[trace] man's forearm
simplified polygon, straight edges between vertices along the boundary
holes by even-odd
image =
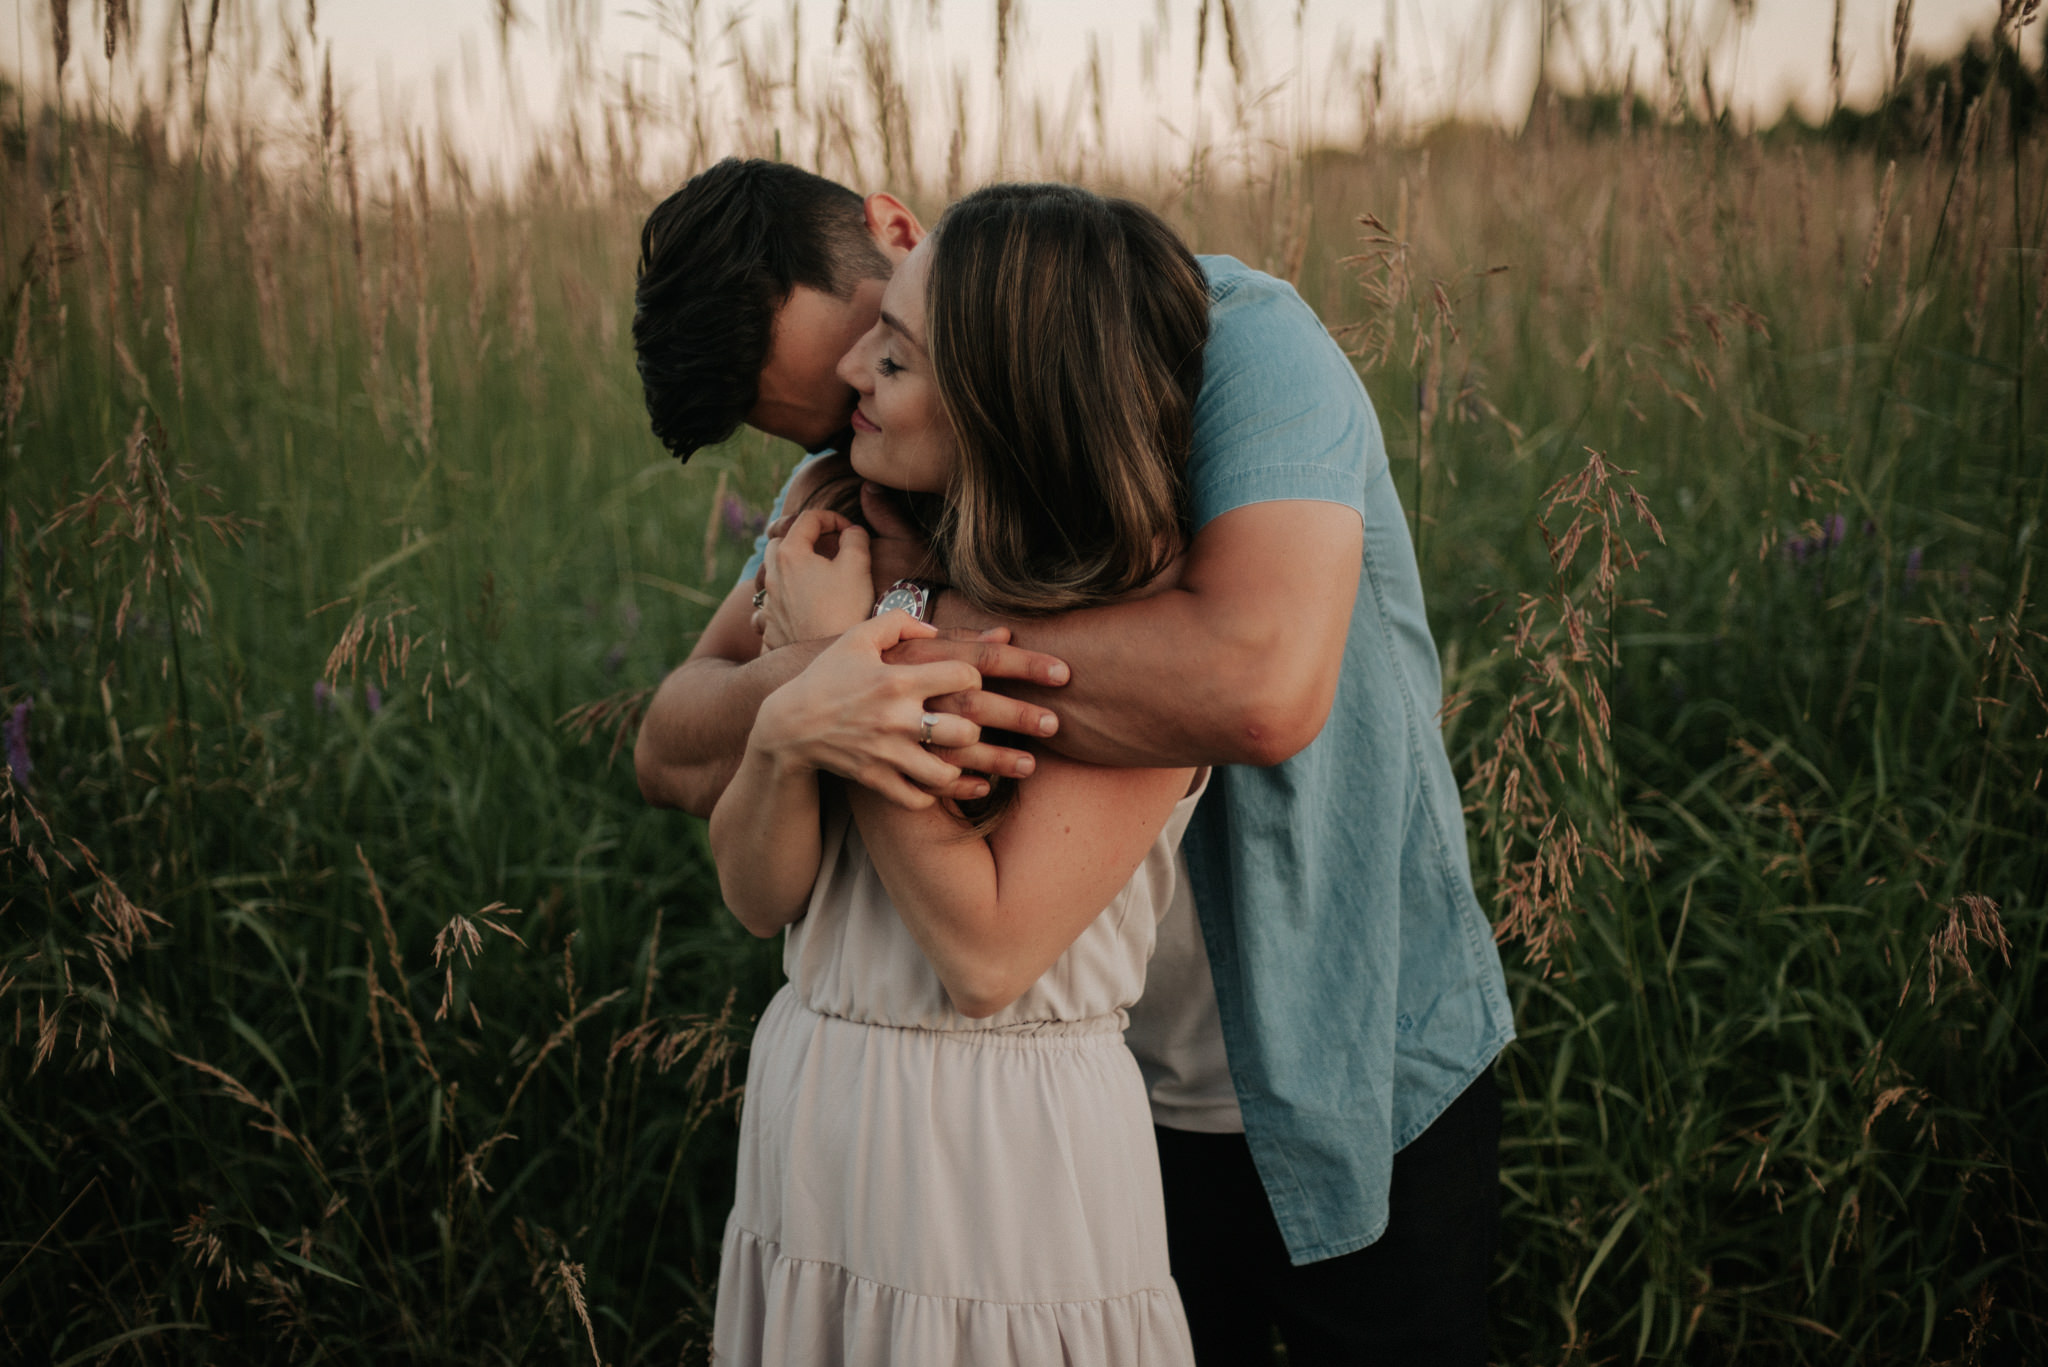
[[[1177,583],[1149,597],[1044,619],[1007,622],[1018,645],[1057,656],[1071,666],[1071,681],[1058,691],[1004,683],[1004,692],[1051,709],[1060,718],[1057,733],[1045,744],[1071,759],[1119,767],[1177,767],[1220,764],[1273,765],[1293,755],[1317,736],[1333,702],[1360,572],[1363,526],[1355,511],[1341,504],[1295,501],[1250,505],[1214,519],[1194,539]],[[955,594],[940,596],[940,620],[948,625],[991,625]]]
[[[762,700],[804,669],[826,643],[810,642],[785,647],[742,663],[710,654],[692,659],[671,672],[658,688],[635,743],[634,763],[642,795],[650,803],[708,817],[736,771]]]
[[[1140,601],[1039,621],[1009,623],[1016,641],[1067,660],[1073,672],[1070,684],[1056,691],[1023,684],[1004,684],[1006,694],[1052,709],[1059,717],[1059,731],[1043,744],[1074,760],[1118,767],[1166,767],[1229,764],[1268,765],[1287,758],[1312,740],[1328,710],[1330,698],[1294,688],[1282,671],[1262,665],[1283,650],[1284,625],[1276,618],[1231,624],[1209,611],[1200,592],[1172,589]]]

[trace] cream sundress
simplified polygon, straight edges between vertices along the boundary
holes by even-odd
[[[764,1012],[752,1045],[742,1117],[736,1200],[725,1230],[714,1334],[714,1361],[731,1367],[1052,1364],[1183,1367],[1193,1359],[1183,1307],[1169,1273],[1160,1178],[1144,1081],[1122,1038],[1126,1008],[1139,997],[1157,923],[1187,875],[1177,847],[1206,779],[1180,801],[1128,885],[1024,996],[996,1016],[977,1021],[958,1014],[893,906],[842,801],[828,803],[820,874],[804,917],[788,929],[783,960],[789,979]]]

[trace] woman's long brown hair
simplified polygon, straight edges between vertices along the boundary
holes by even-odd
[[[1208,289],[1199,265],[1171,227],[1145,207],[1062,185],[998,185],[971,194],[948,209],[936,227],[926,301],[927,349],[957,447],[953,473],[933,523],[933,545],[949,584],[985,610],[1016,616],[1042,615],[1105,603],[1147,586],[1180,554],[1186,535],[1184,481],[1208,328]],[[1015,798],[1015,785],[992,777],[990,795],[958,807],[978,835],[994,830]]]
[[[1172,228],[1144,206],[1061,185],[997,185],[956,201],[937,224],[927,292],[927,347],[958,448],[954,471],[933,535],[949,584],[985,610],[1015,616],[1043,615],[1106,602],[1145,586],[1168,566],[1184,543],[1184,476],[1208,328],[1208,291],[1200,268]]]

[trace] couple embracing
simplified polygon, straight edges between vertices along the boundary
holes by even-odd
[[[1374,414],[1351,366],[1292,288],[1226,257],[1198,258],[1148,209],[1063,186],[993,186],[956,202],[928,234],[905,206],[771,162],[724,161],[658,206],[643,231],[634,337],[655,434],[682,457],[747,423],[815,451],[785,485],[775,524],[688,659],[657,690],[634,756],[649,800],[706,814],[726,904],[757,935],[784,934],[788,982],[763,1014],[750,1056],[736,1198],[724,1242],[713,1353],[732,1364],[1231,1364],[1270,1361],[1276,1330],[1292,1363],[1482,1363],[1496,1201],[1499,1105],[1488,1067],[1513,1030],[1498,958],[1470,883],[1458,794],[1436,727],[1441,681],[1411,546]]]

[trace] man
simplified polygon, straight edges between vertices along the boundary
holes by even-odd
[[[1349,363],[1292,289],[1226,258],[1204,258],[1211,289],[1211,333],[1188,473],[1191,540],[1178,584],[1143,600],[1026,624],[989,623],[952,593],[936,592],[936,621],[957,629],[913,656],[966,658],[1002,686],[933,704],[1099,764],[1219,766],[1184,842],[1196,906],[1169,918],[1129,1037],[1152,1090],[1174,1268],[1203,1363],[1245,1363],[1268,1356],[1276,1326],[1294,1362],[1483,1362],[1485,1295],[1497,1216],[1498,1100],[1487,1069],[1513,1032],[1498,958],[1469,882],[1458,793],[1435,724],[1441,684],[1411,547],[1372,408]],[[874,321],[882,280],[922,236],[916,217],[887,194],[866,197],[772,163],[725,161],[657,207],[644,229],[634,337],[656,435],[683,457],[743,422],[816,448],[845,426],[853,395],[831,372],[838,355]],[[687,660],[659,688],[636,747],[636,769],[649,800],[707,813],[733,770],[760,700],[814,657],[822,642],[760,654],[750,620],[758,552]],[[1028,753],[983,744],[946,755],[960,770],[1028,775]],[[902,776],[883,750],[846,754],[842,775],[902,795]],[[879,579],[905,570],[883,570],[892,529],[888,499],[867,490]],[[792,483],[831,469],[813,459]]]

